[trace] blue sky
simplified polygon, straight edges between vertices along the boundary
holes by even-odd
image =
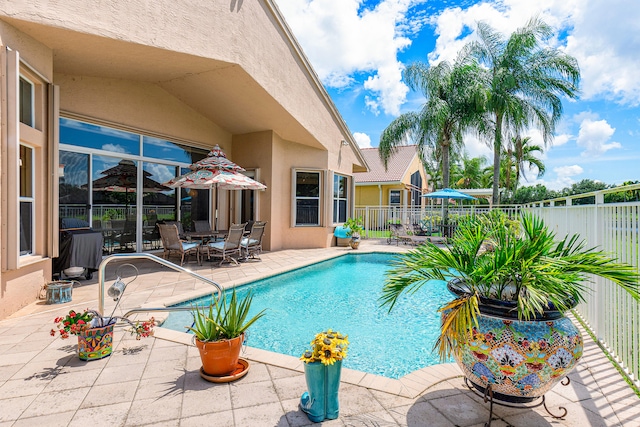
[[[381,131],[400,113],[419,110],[424,100],[419,93],[411,92],[402,81],[402,69],[415,60],[433,64],[445,59],[452,60],[463,45],[473,38],[476,22],[484,21],[507,35],[537,14],[557,31],[557,37],[549,42],[578,59],[582,76],[580,97],[576,100],[564,102],[564,115],[552,144],[547,147],[542,157],[548,170],[542,178],[536,178],[536,172],[528,173],[523,185],[541,183],[552,189],[559,190],[583,179],[591,179],[617,185],[628,180],[640,180],[640,143],[640,11],[635,0],[512,0],[490,1],[458,0],[276,0],[278,6],[353,134],[361,147],[377,147]],[[469,156],[485,156],[490,163],[493,154],[487,143],[469,135],[464,141]],[[528,134],[534,141],[543,144],[540,133],[532,129]]]

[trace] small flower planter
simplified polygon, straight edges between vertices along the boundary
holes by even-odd
[[[78,357],[82,360],[88,361],[97,360],[110,356],[112,352],[114,323],[113,323],[103,327],[87,329],[78,334]]]

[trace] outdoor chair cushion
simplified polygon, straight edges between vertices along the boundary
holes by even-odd
[[[250,239],[246,237],[244,237],[241,242],[241,246],[245,247],[249,245],[254,245],[260,243],[260,241],[255,239]]]
[[[194,248],[198,247],[200,244],[200,242],[196,242],[181,242],[184,252]]]
[[[238,246],[232,243],[228,243],[224,241],[220,241],[216,242],[212,242],[207,245],[211,248],[217,249],[221,251],[225,249],[225,244],[227,244],[226,249],[228,249],[226,250],[238,248],[236,247]]]

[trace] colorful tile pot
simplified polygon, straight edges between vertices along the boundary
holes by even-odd
[[[101,359],[111,355],[112,351],[113,335],[114,325],[113,323],[104,327],[88,329],[78,335],[78,357],[82,360],[88,361]]]
[[[483,391],[490,385],[496,399],[509,402],[524,403],[529,402],[543,395],[553,387],[573,369],[583,353],[583,341],[579,331],[568,318],[522,321],[516,319],[484,314],[481,306],[481,313],[478,317],[478,327],[473,328],[470,341],[462,344],[460,352],[454,356],[465,375],[477,389]]]

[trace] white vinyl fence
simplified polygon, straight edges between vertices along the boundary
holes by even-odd
[[[640,256],[639,228],[640,224],[640,202],[629,203],[584,205],[580,206],[559,206],[531,207],[531,211],[543,219],[546,224],[554,229],[558,238],[568,235],[579,234],[586,242],[588,247],[600,248],[620,260],[638,268]],[[631,298],[628,293],[609,281],[597,278],[590,283],[591,292],[587,295],[586,302],[579,305],[576,310],[598,339],[635,384],[640,387],[640,303]]]

